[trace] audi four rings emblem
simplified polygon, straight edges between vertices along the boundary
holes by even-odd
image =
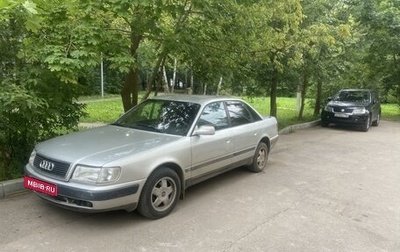
[[[43,169],[48,171],[52,171],[54,168],[55,164],[52,162],[46,160],[42,160],[39,164],[39,167]]]

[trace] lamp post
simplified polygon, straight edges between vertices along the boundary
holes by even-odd
[[[101,97],[104,97],[104,81],[103,74],[104,76],[103,65],[103,55],[101,52]]]

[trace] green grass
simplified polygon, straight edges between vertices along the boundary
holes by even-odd
[[[90,123],[100,122],[109,123],[114,122],[123,112],[122,102],[119,96],[108,96],[108,97],[91,99],[90,97],[79,99],[86,104],[86,111],[89,115],[81,119],[81,122]],[[280,130],[291,125],[316,120],[320,118],[313,116],[313,108],[307,100],[306,103],[302,120],[298,121],[298,113],[296,103],[296,98],[287,98],[281,97],[277,99],[277,105],[278,109],[277,114],[277,118]],[[251,98],[247,97],[243,97],[243,99],[256,108],[262,115],[270,115],[270,99],[261,97]],[[382,104],[382,120],[400,121],[400,107],[396,104]]]
[[[306,100],[302,119],[298,121],[298,113],[297,102],[296,98],[279,97],[277,100],[277,117],[276,115],[278,121],[279,129],[282,129],[290,125],[316,120],[320,117],[313,116],[313,107],[309,105],[309,101]],[[265,97],[250,98],[244,97],[243,99],[248,102],[263,115],[270,115],[270,97],[264,98]]]
[[[384,120],[388,120],[393,121],[400,122],[400,106],[397,104],[383,104],[381,105],[382,113],[382,119]]]
[[[105,94],[103,97],[100,95],[87,96],[83,96],[79,97],[78,101],[81,102],[85,103],[88,102],[93,102],[109,99],[119,99],[121,98],[120,95],[114,94]]]
[[[92,99],[86,97],[81,99],[80,100],[86,104],[86,111],[88,115],[80,120],[81,122],[90,123],[102,122],[106,123],[110,123],[114,121],[123,113],[123,109],[121,99],[117,96]],[[280,129],[293,124],[310,121],[314,120],[318,118],[312,116],[313,108],[307,105],[304,111],[304,115],[301,121],[297,121],[298,113],[296,107],[296,98],[278,98],[277,103],[278,108],[277,117]],[[244,99],[257,109],[262,115],[270,115],[270,98],[250,98],[244,97]]]
[[[83,102],[87,105],[85,110],[88,115],[85,117],[81,118],[81,122],[90,123],[100,122],[109,123],[113,122],[124,112],[121,99],[120,98],[116,99],[104,99],[87,101]]]

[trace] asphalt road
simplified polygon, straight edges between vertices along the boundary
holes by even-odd
[[[32,193],[25,193],[0,200],[0,251],[185,251],[297,251],[374,251],[400,251],[400,124],[382,121],[380,127],[373,127],[367,133],[341,128],[326,128],[316,127],[281,136],[276,147],[271,153],[268,167],[264,172],[257,174],[250,173],[243,169],[238,169],[188,189],[186,200],[180,202],[170,216],[156,221],[149,221],[136,213],[116,212],[96,214],[85,214],[68,211],[45,203]]]

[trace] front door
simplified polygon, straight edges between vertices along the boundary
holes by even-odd
[[[228,118],[226,112],[225,106],[223,102],[214,102],[205,107],[197,123],[197,127],[204,125],[211,125],[215,127],[216,131],[214,135],[191,136],[192,160],[191,176],[192,180],[202,180],[220,171],[229,166],[232,162],[234,151],[234,145],[232,131],[229,127]]]

